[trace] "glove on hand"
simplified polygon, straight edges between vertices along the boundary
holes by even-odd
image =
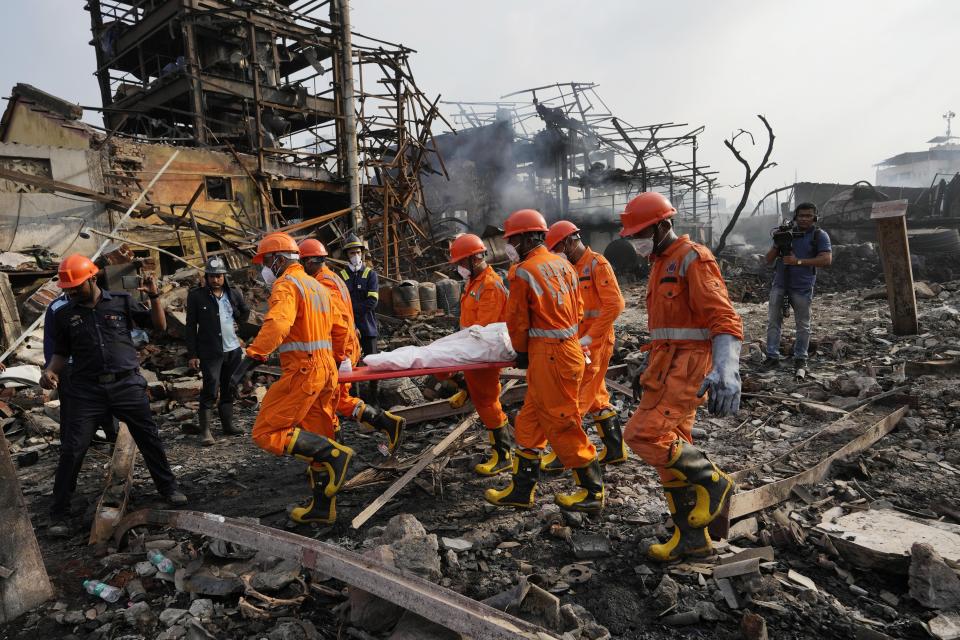
[[[345,358],[340,364],[338,368],[338,374],[346,374],[352,372],[352,364],[349,358]]]
[[[265,361],[245,355],[244,356],[232,375],[230,381],[230,386],[235,388],[239,386],[243,381],[246,375]]]
[[[719,334],[712,339],[712,350],[713,368],[705,378],[698,392],[699,398],[709,391],[708,410],[713,414],[719,416],[733,415],[739,410],[741,393],[741,380],[739,370],[739,362],[741,341],[728,334]]]

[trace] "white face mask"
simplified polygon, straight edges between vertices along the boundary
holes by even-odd
[[[273,271],[268,266],[264,266],[261,270],[261,275],[264,281],[268,288],[272,288],[273,284],[276,282],[277,278]]]
[[[511,244],[507,243],[505,247],[505,252],[509,260],[514,263],[518,263],[520,261],[520,257],[518,252],[516,248]]]
[[[465,280],[469,280],[472,274],[470,270],[464,266],[458,265],[457,267],[457,271],[461,277]]]
[[[349,260],[350,264],[355,270],[359,269],[362,265],[362,256],[359,254],[354,254],[349,256]]]
[[[654,242],[653,238],[637,238],[629,240],[630,242],[639,256],[646,258],[650,256],[654,248]]]

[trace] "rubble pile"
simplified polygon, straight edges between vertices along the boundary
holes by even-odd
[[[563,638],[777,637],[956,638],[960,624],[957,571],[960,561],[960,508],[955,497],[960,478],[960,281],[917,284],[931,295],[918,296],[922,333],[904,338],[892,335],[887,301],[860,290],[821,293],[814,302],[814,342],[807,375],[798,379],[790,367],[762,370],[766,304],[738,303],[747,335],[742,356],[743,402],[738,416],[719,419],[701,412],[693,435],[722,467],[737,473],[741,497],[783,483],[813,467],[905,407],[906,412],[889,434],[832,463],[829,475],[811,483],[797,483],[770,505],[736,517],[716,556],[659,566],[645,559],[644,547],[667,536],[669,525],[655,472],[635,458],[606,469],[607,508],[599,518],[563,513],[552,502],[552,494],[569,488],[569,476],[546,476],[538,489],[538,508],[524,512],[498,509],[482,501],[481,492],[503,480],[476,476],[471,469],[483,456],[481,434],[472,432],[438,458],[358,531],[349,522],[420,455],[443,438],[463,419],[454,416],[412,423],[397,458],[385,458],[372,436],[346,421],[343,439],[357,451],[347,488],[338,497],[338,524],[314,529],[289,523],[286,510],[307,493],[302,470],[263,453],[246,438],[224,438],[204,450],[179,425],[193,419],[196,373],[185,369],[184,354],[174,344],[144,348],[145,368],[156,376],[148,383],[170,457],[195,510],[253,519],[358,552],[534,622]],[[90,548],[83,533],[64,541],[47,535],[45,511],[53,479],[57,433],[55,404],[20,393],[2,412],[24,490],[60,598],[3,629],[5,637],[280,638],[442,638],[458,636],[387,602],[259,551],[172,529],[136,528],[124,545]],[[627,310],[618,321],[615,363],[636,364],[647,337],[642,285],[626,288]],[[74,501],[78,524],[86,523],[99,496],[109,449],[101,443],[89,452]],[[454,326],[444,320],[412,321],[385,329],[384,347],[432,340]],[[408,406],[444,396],[425,379],[381,386],[382,404]],[[629,368],[617,368],[613,400],[625,421],[634,409]],[[130,510],[160,506],[143,467],[137,466]],[[87,578],[125,589],[118,603],[108,603],[83,590]],[[255,415],[256,389],[270,382],[269,365],[249,393],[238,420],[248,431]],[[176,567],[169,577],[146,561],[146,550],[160,550]],[[787,320],[782,350],[790,354],[792,321]]]

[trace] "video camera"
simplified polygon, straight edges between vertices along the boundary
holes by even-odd
[[[787,222],[771,230],[771,235],[774,244],[777,248],[780,257],[792,255],[792,243],[795,238],[804,236],[804,232],[799,229],[795,222]]]

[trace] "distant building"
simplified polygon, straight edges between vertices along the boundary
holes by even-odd
[[[929,187],[941,178],[949,178],[960,171],[960,146],[957,142],[960,138],[953,136],[939,136],[928,141],[930,148],[926,151],[905,152],[889,158],[876,165],[876,184],[895,187]]]

